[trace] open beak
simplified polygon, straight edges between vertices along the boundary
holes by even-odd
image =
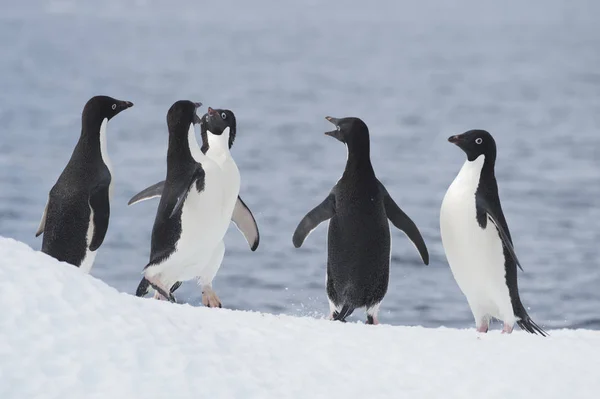
[[[325,132],[324,134],[332,137],[340,141],[340,142],[344,142],[344,139],[342,134],[340,130],[339,131],[339,127],[338,123],[340,119],[328,116],[324,118],[336,126],[336,129],[332,131]]]
[[[201,122],[201,120],[199,116],[195,113],[193,123],[196,124],[200,124]],[[196,102],[194,103],[196,110],[202,106],[202,103],[200,102]]]

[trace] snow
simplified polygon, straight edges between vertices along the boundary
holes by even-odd
[[[59,262],[15,240],[0,237],[0,398],[330,398],[596,398],[600,387],[600,332],[584,330],[552,330],[548,339],[518,331],[504,336],[497,329],[481,336],[472,329],[427,328],[331,322],[327,320],[188,306],[138,298],[118,291],[73,267]]]

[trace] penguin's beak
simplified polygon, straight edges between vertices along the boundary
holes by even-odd
[[[219,114],[219,112],[211,107],[209,107],[207,112],[208,116],[208,121],[207,119],[208,124],[207,129],[214,134],[220,134],[227,126],[227,124]]]
[[[120,108],[123,110],[133,107],[134,104],[132,102],[128,101],[121,101]]]
[[[196,125],[201,123],[201,119],[195,112],[194,114],[193,123]],[[200,102],[195,102],[194,104],[196,109],[200,108],[202,105],[202,103]]]
[[[330,136],[340,141],[341,142],[345,142],[343,135],[340,128],[338,124],[339,120],[338,118],[330,117],[332,116],[328,116],[324,118],[336,126],[336,129],[332,131],[325,132],[325,136],[326,135]]]
[[[449,142],[454,144],[456,145],[460,145],[461,141],[462,143],[462,139],[461,135],[455,135],[448,138],[448,140]]]

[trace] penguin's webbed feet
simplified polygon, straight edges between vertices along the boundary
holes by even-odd
[[[504,323],[503,330],[502,329],[502,334],[511,334],[513,330],[513,326],[506,323]]]
[[[159,284],[155,281],[148,279],[148,281],[151,287],[156,291],[155,298],[161,300],[166,300],[173,303],[176,303],[176,299],[172,293],[165,289]]]
[[[368,315],[367,316],[367,320],[365,323],[365,324],[370,325],[378,325],[379,323],[379,322],[376,316]]]
[[[222,305],[220,300],[210,285],[206,285],[202,287],[202,304],[208,307],[215,308],[217,307],[221,309]]]

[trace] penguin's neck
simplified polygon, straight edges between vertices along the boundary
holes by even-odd
[[[169,137],[169,145],[167,158],[169,163],[177,163],[202,162],[206,157],[202,152],[199,147],[195,136],[195,132],[193,123],[191,123],[187,132],[170,132]]]
[[[357,146],[351,143],[347,144],[348,157],[345,170],[344,175],[352,174],[353,175],[359,172],[362,174],[374,174],[374,173],[370,158],[369,142],[361,144],[360,148],[356,148]]]
[[[487,156],[482,154],[473,160],[466,160],[455,180],[455,182],[458,186],[463,187],[468,191],[476,191],[482,182],[489,181],[495,181],[494,166],[493,159],[486,157]]]
[[[207,136],[208,148],[207,155],[209,152],[211,157],[219,157],[226,158],[230,156],[229,140],[230,136],[230,128],[226,127],[221,135],[216,135],[207,130]]]
[[[108,119],[104,118],[99,124],[96,122],[84,121],[80,142],[80,146],[86,147],[85,148],[86,153],[99,154],[102,160],[112,174],[112,164],[108,154],[107,143],[107,129]]]

